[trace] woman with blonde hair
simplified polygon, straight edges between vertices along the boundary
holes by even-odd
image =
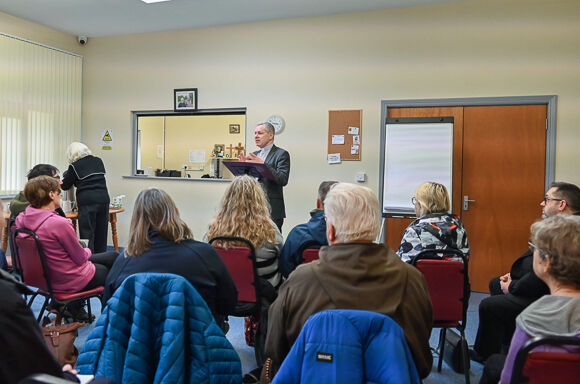
[[[459,217],[449,212],[451,207],[449,195],[445,186],[434,182],[427,182],[420,185],[417,189],[414,196],[411,200],[413,204],[417,219],[410,224],[405,231],[397,253],[403,261],[411,263],[416,256],[426,250],[450,250],[460,251],[465,257],[469,257],[469,246],[466,231]],[[444,255],[437,251],[436,255]]]
[[[130,227],[128,246],[124,254],[120,255],[114,264],[105,286],[104,300],[108,300],[127,277],[137,273],[147,272],[170,273],[180,275],[189,281],[206,301],[218,324],[223,325],[223,320],[234,308],[237,302],[237,289],[224,263],[214,248],[205,243],[194,240],[190,229],[180,217],[175,203],[165,191],[157,188],[149,188],[140,192],[136,199]]]
[[[72,142],[67,149],[67,158],[70,165],[67,171],[63,173],[62,190],[69,190],[73,185],[77,188],[76,197],[78,212],[79,236],[89,241],[88,247],[94,252],[105,252],[107,245],[107,236],[110,200],[106,183],[105,175],[106,171],[103,162],[100,158],[93,156],[89,148],[84,143]]]
[[[246,175],[235,178],[227,189],[222,199],[218,213],[210,223],[206,236],[209,241],[218,236],[233,236],[242,237],[250,241],[256,250],[256,259],[258,266],[258,275],[269,282],[276,290],[281,283],[281,277],[278,267],[278,260],[283,244],[282,236],[270,216],[269,203],[260,184],[253,178]]]

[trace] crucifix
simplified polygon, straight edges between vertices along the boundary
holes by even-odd
[[[239,145],[233,148],[237,151],[236,156],[239,156],[240,154],[244,154],[244,149],[245,149],[241,142],[240,142],[237,144]]]
[[[232,151],[234,148],[232,144],[231,144],[227,147],[225,148],[229,150],[229,158],[232,158]]]

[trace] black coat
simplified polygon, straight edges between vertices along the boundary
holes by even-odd
[[[521,304],[528,303],[528,304],[545,295],[550,293],[547,285],[540,279],[536,275],[533,270],[533,254],[529,249],[515,261],[511,267],[510,274],[512,281],[509,286],[509,293],[508,297],[512,300],[520,302]]]
[[[287,185],[290,171],[290,157],[287,151],[274,145],[273,145],[268,154],[264,162],[268,167],[272,173],[275,179],[273,180],[260,180],[269,201],[271,208],[271,215],[272,219],[281,219],[286,218],[283,191],[283,187]],[[256,151],[254,154],[258,155],[260,151]]]
[[[92,155],[88,155],[70,164],[68,170],[64,172],[61,188],[68,191],[73,185],[77,188],[76,194],[76,198],[78,205],[104,204],[109,204],[110,200],[106,183],[105,174],[105,168],[101,159]]]
[[[16,383],[28,376],[35,373],[44,373],[54,376],[63,377],[63,372],[58,362],[46,345],[37,322],[32,312],[27,306],[21,295],[27,288],[15,280],[4,271],[0,271],[0,382],[5,384]]]
[[[216,250],[208,244],[193,240],[186,240],[180,243],[175,243],[162,238],[157,231],[150,231],[150,238],[154,243],[148,251],[136,257],[125,257],[125,253],[120,254],[109,272],[105,285],[104,301],[108,300],[127,277],[134,274],[147,272],[170,273],[182,276],[190,282],[205,300],[214,315],[226,315],[232,312],[237,303],[237,290],[227,268]]]

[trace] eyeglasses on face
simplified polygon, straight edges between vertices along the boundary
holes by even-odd
[[[546,195],[543,200],[545,205],[549,201],[563,201],[564,199],[553,198]]]
[[[547,254],[547,252],[531,242],[528,242],[529,249],[533,254],[534,250],[536,250],[541,254]]]
[[[412,197],[411,200],[412,204],[415,205],[418,203],[417,199],[414,197]]]

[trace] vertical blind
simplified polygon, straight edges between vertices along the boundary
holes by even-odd
[[[11,36],[0,34],[0,195],[14,194],[23,189],[26,179],[26,173],[35,165],[41,163],[51,164],[63,171],[67,168],[66,149],[71,142],[80,140],[81,120],[82,73],[82,57]]]

